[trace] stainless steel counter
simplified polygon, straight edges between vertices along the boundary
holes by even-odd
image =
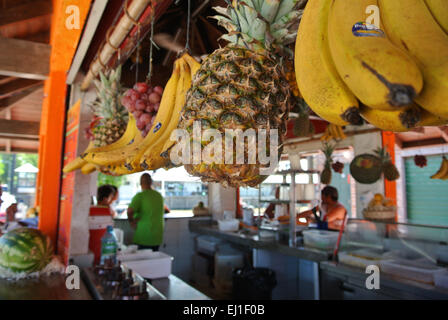
[[[370,290],[366,289],[365,281],[368,275],[362,269],[329,261],[320,263],[321,277],[322,284],[321,291],[324,295],[323,299],[413,299],[429,299],[433,300],[442,299],[448,299],[448,290],[437,288],[431,285],[396,277],[381,273],[380,276],[380,289],[376,290]]]
[[[210,300],[210,298],[189,285],[174,275],[171,275],[167,278],[156,279],[149,282],[154,287],[168,300]]]
[[[275,240],[268,240],[262,239],[257,235],[252,235],[241,232],[224,232],[219,230],[217,225],[210,220],[193,220],[189,222],[189,230],[194,233],[213,236],[236,244],[246,246],[257,249],[264,249],[305,260],[314,261],[314,262],[327,261],[331,258],[331,254],[327,252],[304,247],[300,245],[294,248],[286,244],[281,243]]]
[[[189,285],[180,279],[173,275],[165,278],[150,280],[141,278],[139,275],[135,275],[141,281],[147,281],[147,289],[149,300],[210,300],[210,298]],[[90,292],[95,300],[111,300],[112,298],[111,292],[104,292],[104,289],[96,282],[96,278],[91,269],[87,268],[82,269],[83,279]]]
[[[80,289],[71,290],[67,289],[65,284],[66,280],[64,275],[59,274],[48,276],[32,279],[24,279],[16,281],[4,280],[0,280],[0,300],[92,300],[92,297],[84,283],[80,281]]]

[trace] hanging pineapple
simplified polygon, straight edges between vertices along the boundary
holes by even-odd
[[[329,185],[331,183],[332,177],[332,172],[331,167],[333,162],[332,157],[333,152],[335,147],[328,143],[325,143],[323,148],[322,151],[324,153],[325,157],[325,162],[323,171],[321,173],[321,183],[325,185]]]
[[[115,70],[111,71],[108,79],[101,71],[100,74],[100,81],[95,80],[95,84],[97,92],[97,98],[91,107],[95,117],[94,119],[95,123],[91,131],[92,137],[94,141],[95,147],[98,147],[110,144],[118,140],[123,134],[125,132],[128,120],[128,112],[121,104],[121,99],[124,91],[120,83],[121,75],[121,65]]]
[[[285,75],[285,60],[293,58],[293,53],[287,46],[294,42],[301,14],[297,0],[261,0],[257,1],[235,1],[228,8],[218,7],[213,8],[221,15],[213,17],[229,32],[221,37],[230,42],[226,47],[218,49],[206,58],[194,78],[181,117],[180,127],[191,132],[194,121],[200,121],[203,131],[210,128],[220,131],[224,135],[225,129],[266,129],[268,137],[271,129],[278,129],[281,147],[286,129],[286,123],[292,104],[292,91]],[[254,187],[268,177],[260,174],[260,169],[264,167],[257,160],[257,164],[227,164],[205,163],[185,165],[186,170],[193,175],[201,177],[203,181],[219,182],[226,186],[247,186]],[[206,141],[192,141],[200,143],[202,149],[207,145]],[[281,154],[281,148],[267,151]],[[244,152],[247,154],[247,145]]]
[[[384,176],[387,180],[392,181],[397,180],[400,176],[400,175],[396,167],[392,162],[390,155],[386,150],[385,148],[378,148],[378,149],[374,151],[381,160],[382,165],[382,169]]]

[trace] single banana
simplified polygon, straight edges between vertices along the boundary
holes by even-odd
[[[333,0],[329,16],[329,43],[332,56],[339,74],[350,89],[362,103],[374,109],[393,110],[399,107],[410,105],[415,97],[423,89],[423,77],[416,63],[407,53],[394,45],[385,35],[383,31],[375,29],[373,25],[366,25],[365,21],[369,16],[365,9],[378,5],[377,0]],[[412,22],[416,24],[417,20]]]
[[[191,72],[191,78],[193,79],[196,74],[200,68],[201,64],[188,54],[184,54],[184,56],[183,57],[188,64]],[[161,150],[162,150],[160,156],[164,158],[169,158],[169,153],[171,149],[176,143],[176,141],[172,141],[171,139],[168,139],[164,144]]]
[[[440,179],[448,175],[448,161],[446,157],[444,156],[443,155],[441,166],[437,172],[429,178],[434,179]]]
[[[421,119],[417,126],[420,127],[430,126],[434,126],[438,127],[439,126],[443,126],[448,124],[448,119],[444,119],[427,111],[426,110],[421,108]]]
[[[136,125],[136,120],[132,113],[129,113],[129,118],[126,129],[122,136],[118,140],[111,144],[91,149],[85,152],[96,153],[103,152],[107,152],[119,149],[126,146],[132,142],[139,133],[139,131]]]
[[[417,125],[421,118],[421,113],[418,107],[414,105],[391,111],[385,110],[375,109],[362,105],[361,108],[361,116],[367,121],[371,124],[380,129],[386,131],[401,132],[405,132]]]
[[[340,137],[338,137],[338,133],[336,129],[336,125],[332,124],[331,123],[328,127],[330,135],[331,138],[335,140],[336,140]]]
[[[328,17],[331,1],[325,0],[314,0],[308,2],[305,8],[303,16],[298,30],[295,54],[295,72],[299,90],[304,99],[314,112],[319,116],[329,122],[340,125],[347,125],[348,123],[359,124],[361,120],[359,114],[359,106],[356,98],[341,79],[337,71],[331,56],[328,44]]]
[[[185,63],[182,67],[181,76],[177,90],[175,107],[173,111],[174,116],[172,118],[166,130],[157,142],[146,151],[139,166],[146,170],[154,170],[167,165],[169,163],[168,159],[162,158],[160,155],[163,147],[168,139],[169,140],[172,132],[177,128],[180,120],[180,115],[182,110],[185,105],[187,93],[191,86],[192,81],[190,68],[188,64]]]
[[[181,57],[188,63],[190,70],[191,74],[191,78],[193,79],[196,73],[197,73],[201,66],[202,65],[198,62],[192,57],[187,53],[186,53]]]
[[[448,118],[448,36],[433,18],[431,13],[428,8],[422,0],[379,0],[380,8],[383,21],[386,31],[390,39],[398,46],[400,46],[409,52],[416,60],[423,74],[425,84],[421,94],[414,99],[420,106],[433,114],[443,118]]]
[[[337,126],[336,124],[335,128],[336,127],[337,134],[339,139],[342,140],[346,139],[347,137],[343,130],[342,126]]]
[[[77,170],[83,167],[87,162],[79,157],[77,157],[66,165],[65,165],[63,169],[63,173],[69,173],[73,171]]]
[[[120,148],[130,143],[134,138],[138,131],[136,127],[136,121],[133,115],[129,112],[129,118],[126,130],[120,138],[115,142],[111,144],[105,146],[99,147],[94,148],[94,143],[95,142],[91,141],[86,149],[83,153],[84,154],[88,152],[103,152]],[[68,164],[64,167],[63,172],[66,173],[79,169],[83,166],[89,162],[81,157],[77,157],[77,158]]]
[[[87,175],[92,173],[92,172],[96,171],[96,166],[90,163],[86,163],[81,169],[82,174],[83,174]]]
[[[445,32],[447,35],[448,33],[448,1],[446,0],[425,0],[426,4],[434,18],[437,22],[442,28]]]
[[[140,134],[137,134],[133,142],[122,148],[106,152],[89,152],[83,155],[83,159],[91,163],[103,166],[112,165],[117,165],[125,163],[131,172],[132,171],[134,162],[139,160],[144,151],[158,139],[161,134],[166,129],[166,125],[171,117],[175,99],[175,92],[179,78],[179,63],[176,61],[173,73],[167,84],[163,93],[159,111],[158,111],[152,128],[146,137],[142,138]]]
[[[83,167],[87,162],[80,157],[78,157],[76,158],[64,166],[63,171],[63,173],[68,173],[79,169]],[[88,147],[87,146],[86,150],[92,150],[94,147],[94,142],[92,141],[90,141]]]

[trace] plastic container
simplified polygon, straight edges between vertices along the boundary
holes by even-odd
[[[328,231],[322,230],[305,230],[302,232],[304,239],[304,245],[310,247],[322,250],[329,251],[334,249],[338,238],[339,232]]]
[[[436,273],[434,276],[434,280],[435,286],[441,288],[448,289],[448,270],[444,271],[446,272]]]
[[[435,275],[445,273],[446,269],[438,267],[435,265],[418,260],[404,260],[399,259],[395,260],[384,260],[380,262],[380,268],[382,272],[398,277],[429,284],[434,284],[435,280]]]
[[[164,278],[168,277],[171,273],[172,269],[172,263],[173,257],[170,256],[162,252],[155,252],[144,250],[146,251],[144,255],[140,256],[138,260],[123,260],[119,259],[126,268],[131,269],[138,274],[144,278],[149,279],[155,279]]]
[[[231,219],[229,220],[218,220],[218,227],[220,231],[231,232],[238,231],[239,227],[239,220],[237,219]]]

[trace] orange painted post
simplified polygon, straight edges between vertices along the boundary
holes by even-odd
[[[40,205],[39,229],[49,235],[55,245],[58,225],[59,199],[62,164],[66,106],[66,95],[67,91],[66,80],[66,75],[69,69],[79,41],[84,23],[90,8],[91,0],[54,0],[50,43],[52,47],[49,78],[45,84],[41,121],[39,155],[39,171],[37,183],[36,205]]]
[[[383,147],[386,148],[387,152],[390,154],[392,162],[395,164],[395,134],[392,132],[388,131],[384,131],[383,133],[382,131],[382,137]],[[396,182],[394,181],[390,181],[386,179],[384,179],[385,183],[385,196],[393,200],[395,204],[396,206],[397,204],[397,191]]]

